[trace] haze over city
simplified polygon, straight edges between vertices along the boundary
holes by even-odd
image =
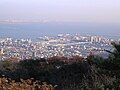
[[[32,22],[36,21],[41,22],[39,21],[48,22],[84,22],[88,22],[109,23],[120,23],[120,0],[0,0],[0,20],[3,21],[7,20],[10,21],[19,21],[23,22],[25,21]]]
[[[0,0],[0,90],[120,90],[120,0]]]

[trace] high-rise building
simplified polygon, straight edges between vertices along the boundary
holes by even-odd
[[[4,53],[4,49],[2,47],[0,50],[0,55],[3,55]]]

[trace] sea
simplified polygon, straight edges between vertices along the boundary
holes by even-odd
[[[0,38],[5,37],[10,37],[18,39],[22,38],[26,39],[30,38],[33,39],[43,36],[55,36],[59,34],[71,34],[75,35],[73,34],[88,35],[96,35],[101,36],[112,39],[120,39],[120,23],[89,23],[73,22],[52,22],[40,23],[36,22],[38,23],[33,22],[35,23],[0,23]]]

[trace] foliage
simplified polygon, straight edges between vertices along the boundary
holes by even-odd
[[[23,60],[19,62],[4,61],[0,61],[0,73],[2,77],[3,73],[5,76],[14,80],[17,82],[21,82],[21,78],[25,80],[29,80],[30,78],[34,78],[35,81],[39,81],[43,82],[50,83],[53,85],[51,86],[58,85],[56,89],[57,90],[108,90],[106,89],[115,90],[119,90],[120,88],[120,42],[115,42],[111,44],[114,46],[114,50],[113,52],[106,50],[104,50],[111,54],[109,56],[107,59],[97,56],[93,55],[88,56],[87,59],[85,59],[79,56],[75,56],[71,58],[61,57],[54,57],[46,59],[37,59],[35,60],[31,59],[27,60]],[[43,89],[46,90],[50,90],[48,89]],[[42,85],[41,83],[40,86]],[[24,89],[27,90],[29,89]]]
[[[25,80],[21,79],[20,78],[20,82],[16,82],[15,80],[11,80],[10,78],[3,77],[1,78],[0,79],[0,90],[56,90],[54,89],[58,86],[57,85],[53,86],[50,84],[45,83],[47,82],[41,82],[37,80],[34,80],[33,78]]]

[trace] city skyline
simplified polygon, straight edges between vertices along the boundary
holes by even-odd
[[[89,22],[106,23],[120,23],[120,1],[118,0],[24,0],[1,0],[0,3],[1,8],[0,9],[0,21],[15,22]]]
[[[74,35],[68,34],[60,34],[56,36],[47,36],[39,37],[35,40],[27,39],[22,39],[4,38],[0,38],[0,56],[1,54],[0,60],[4,60],[13,57],[19,58],[21,60],[28,59],[32,57],[33,58],[48,58],[56,56],[59,56],[70,57],[78,55],[84,57],[84,58],[88,56],[91,53],[89,52],[96,53],[101,54],[104,53],[103,56],[107,57],[107,53],[106,55],[104,49],[108,49],[106,50],[112,49],[111,44],[112,43],[110,43],[112,39],[108,39],[101,36],[82,36],[78,34]],[[101,52],[102,50],[102,53]]]

